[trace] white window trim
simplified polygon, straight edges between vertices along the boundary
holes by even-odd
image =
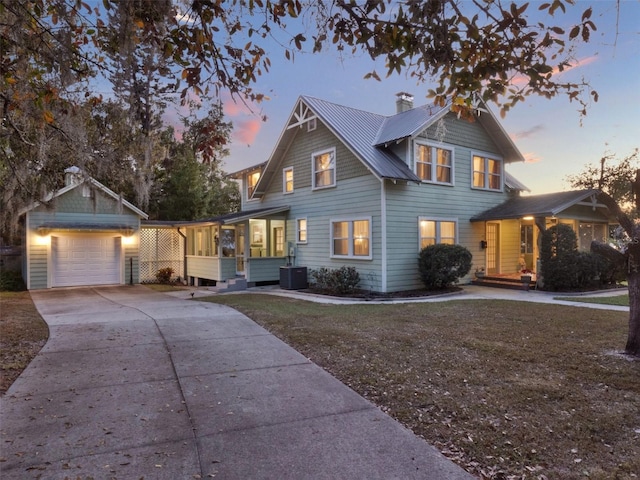
[[[295,231],[296,233],[296,244],[307,244],[308,242],[309,230],[309,225],[308,218],[306,217],[300,217],[295,219],[296,225]],[[306,224],[306,240],[303,241],[299,240],[300,236],[299,221],[302,221],[300,220],[304,220]]]
[[[329,225],[330,233],[329,231],[330,245],[330,258],[348,259],[355,260],[372,260],[373,256],[372,220],[372,216],[358,216],[356,217],[330,218]],[[357,221],[368,221],[369,228],[368,232],[369,246],[369,255],[365,256],[357,255],[353,255],[353,222]],[[338,255],[334,254],[333,229],[333,224],[337,222],[349,222],[348,237],[348,243],[349,255]]]
[[[455,226],[454,236],[454,244],[459,244],[459,222],[457,217],[440,217],[422,216],[418,216],[417,229],[418,237],[417,241],[418,251],[419,253],[422,249],[421,245],[420,226],[420,222],[425,221],[431,221],[436,222],[436,244],[441,243],[441,235],[440,224],[443,222],[453,222]]]
[[[425,141],[423,140],[417,140],[414,142],[413,157],[414,173],[418,175],[418,152],[419,146],[423,146],[432,148],[432,154],[436,153],[438,149],[446,150],[450,152],[451,158],[451,164],[450,168],[451,178],[451,182],[441,182],[437,181],[437,155],[433,156],[434,161],[431,165],[432,173],[431,178],[435,180],[429,180],[421,179],[421,182],[426,183],[449,186],[455,186],[455,146],[442,143]]]
[[[332,147],[324,150],[313,152],[311,155],[312,186],[312,190],[320,190],[328,188],[334,188],[337,183],[337,169],[336,148]],[[316,186],[316,177],[315,162],[315,158],[326,153],[333,153],[333,183],[329,185],[320,186]]]
[[[289,167],[285,167],[283,170],[283,194],[287,195],[290,194],[294,193],[295,189],[295,183],[293,177],[294,168],[295,167],[291,166]],[[286,174],[290,171],[292,175],[292,187],[293,187],[291,191],[287,191],[287,185]]]
[[[503,157],[492,153],[479,151],[471,151],[471,160],[470,164],[471,172],[471,189],[495,192],[504,192],[504,162]],[[488,163],[488,159],[499,161],[500,163],[500,189],[493,189],[488,187],[489,182]],[[482,188],[474,185],[474,157],[483,157],[484,161],[485,184]]]

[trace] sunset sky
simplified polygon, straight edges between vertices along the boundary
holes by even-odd
[[[590,105],[587,116],[581,119],[578,112],[579,104],[570,102],[564,96],[550,100],[532,97],[508,113],[502,124],[526,159],[526,163],[512,164],[506,168],[536,194],[571,189],[565,179],[567,175],[579,173],[587,163],[597,163],[604,154],[616,154],[619,159],[630,154],[640,145],[640,0],[622,0],[618,20],[615,0],[579,1],[577,7],[580,12],[590,4],[594,7],[593,19],[598,29],[592,36],[591,41],[577,52],[577,61],[569,71],[562,73],[562,80],[581,81],[584,77],[599,94],[599,101]],[[386,115],[395,114],[395,93],[402,91],[413,93],[415,106],[431,103],[426,97],[428,84],[419,85],[413,80],[397,75],[379,81],[362,79],[375,65],[366,56],[341,58],[332,52],[317,54],[298,54],[293,63],[285,60],[282,50],[275,48],[270,57],[272,64],[271,71],[258,79],[256,90],[269,96],[270,100],[253,107],[253,112],[225,97],[225,115],[234,125],[231,155],[226,159],[225,168],[230,173],[268,159],[299,95],[307,95],[344,105]],[[375,64],[376,72],[386,72],[382,61]],[[260,115],[267,115],[268,121],[262,122]],[[497,115],[497,108],[491,110]]]

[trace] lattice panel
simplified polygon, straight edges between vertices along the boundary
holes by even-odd
[[[140,282],[151,282],[156,280],[156,274],[159,269],[171,267],[174,271],[174,277],[179,277],[184,278],[184,238],[176,231],[171,229],[161,228],[142,228],[140,232]]]

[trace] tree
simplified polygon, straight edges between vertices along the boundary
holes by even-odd
[[[621,241],[621,248],[617,249],[607,244],[603,244],[595,241],[591,243],[591,251],[604,256],[616,264],[626,266],[630,306],[628,335],[625,350],[626,355],[640,356],[640,223],[633,220],[631,216],[626,213],[611,196],[603,192],[599,196],[600,201],[606,205],[610,213],[617,219],[620,224],[619,240]],[[636,215],[640,206],[640,197],[637,190],[634,201]],[[636,174],[635,185],[640,184],[640,169]]]
[[[159,144],[159,137],[163,126],[161,117],[169,100],[168,96],[175,90],[175,80],[162,49],[162,39],[167,35],[167,27],[174,12],[170,0],[147,0],[125,1],[112,1],[112,7],[108,11],[108,24],[100,33],[100,45],[110,60],[109,78],[113,86],[115,96],[125,107],[128,114],[128,124],[135,132],[139,132],[139,149],[129,151],[129,157],[133,164],[136,200],[137,205],[144,209],[148,208],[150,192],[154,181],[155,163],[163,156],[162,148]]]
[[[591,19],[592,9],[579,7],[574,0],[553,0],[537,5],[539,21],[531,21],[532,4],[517,1],[483,0],[462,3],[457,0],[420,0],[405,2],[382,0],[319,2],[302,3],[297,0],[229,0],[222,2],[196,0],[186,3],[169,0],[105,0],[90,5],[80,0],[0,0],[0,42],[3,54],[0,63],[0,104],[2,119],[1,141],[11,136],[13,147],[4,149],[0,173],[20,170],[15,152],[19,143],[29,147],[34,142],[24,134],[22,119],[28,119],[32,131],[39,131],[46,137],[72,135],[66,117],[91,97],[100,102],[101,96],[92,94],[91,81],[97,76],[111,81],[143,135],[142,151],[129,153],[135,163],[136,195],[144,207],[153,181],[153,160],[159,157],[155,125],[168,94],[179,93],[183,103],[195,96],[205,100],[226,89],[236,96],[260,102],[265,96],[253,88],[257,77],[267,72],[271,64],[267,45],[279,41],[286,57],[294,59],[296,52],[329,49],[366,53],[373,59],[385,59],[388,74],[403,72],[422,82],[434,82],[428,96],[441,105],[448,96],[454,98],[454,110],[469,117],[478,98],[496,103],[503,114],[531,94],[549,98],[562,94],[581,104],[583,114],[590,99],[598,100],[586,83],[562,82],[553,72],[565,70],[570,64],[573,46],[588,41],[596,27]],[[36,186],[27,190],[24,201],[40,199],[51,185],[40,172],[54,169],[46,155],[29,156],[22,183]],[[381,78],[374,69],[366,77]],[[11,186],[9,195],[15,193],[16,184]]]
[[[226,147],[230,137],[232,124],[224,121],[222,106],[218,104],[213,107],[204,118],[196,120],[184,119],[185,129],[181,142],[174,141],[170,147],[168,153],[161,166],[157,168],[155,188],[151,192],[151,214],[154,218],[162,220],[192,220],[211,217],[240,210],[240,193],[236,182],[226,179],[220,167],[222,159],[229,153]],[[167,136],[173,138],[172,130]]]
[[[634,200],[634,189],[636,172],[640,166],[639,149],[636,148],[633,152],[621,159],[616,160],[615,154],[605,153],[600,160],[600,165],[588,164],[579,174],[566,176],[572,188],[598,189],[606,193],[619,204],[627,214],[633,214]]]

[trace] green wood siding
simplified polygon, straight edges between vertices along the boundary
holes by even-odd
[[[500,223],[500,272],[504,274],[514,274],[519,272],[520,246],[520,220],[505,220]]]
[[[277,167],[276,173],[259,207],[290,205],[286,225],[286,240],[296,247],[295,265],[306,266],[311,269],[316,269],[321,267],[338,268],[344,265],[356,267],[361,277],[360,288],[379,288],[381,275],[381,224],[380,183],[346,147],[323,125],[319,123],[317,129],[311,132],[301,129]],[[371,242],[372,260],[346,259],[330,259],[330,220],[337,218],[356,218],[372,217],[372,237]],[[336,186],[324,189],[312,190],[311,165],[313,152],[336,147]],[[294,194],[282,194],[282,168],[294,166]],[[308,218],[308,240],[306,244],[296,244],[296,218]],[[247,280],[254,281],[253,275]],[[279,279],[279,269],[276,273]]]
[[[219,281],[227,279],[223,278],[218,257],[209,257],[187,256],[187,276],[213,280]],[[235,267],[234,269],[233,276],[235,276]]]
[[[369,170],[331,133],[331,131],[319,121],[316,130],[308,132],[304,126],[298,130],[286,154],[273,165],[274,171],[274,176],[267,190],[266,195],[276,195],[283,192],[283,181],[282,170],[287,167],[294,167],[294,190],[310,188],[312,184],[312,157],[313,153],[334,147],[336,148],[336,174],[337,182],[367,175]]]
[[[248,281],[253,282],[258,282],[279,281],[279,269],[286,264],[286,259],[281,257],[267,257],[263,258],[249,258],[246,263],[247,277]]]
[[[43,289],[48,287],[48,247],[45,245],[31,245],[29,251],[29,282],[28,289]]]
[[[466,120],[460,119],[453,113],[449,113],[438,122],[420,134],[419,138],[441,141],[451,144],[457,145],[480,151],[498,153],[499,149],[478,121],[470,122]],[[442,135],[442,134],[444,134],[444,141]]]
[[[111,197],[106,195],[100,190],[94,187],[86,185],[90,192],[90,197],[83,197],[83,191],[84,187],[81,185],[54,199],[52,203],[53,207],[56,211],[69,213],[100,214],[126,214],[131,212],[117,200]]]

